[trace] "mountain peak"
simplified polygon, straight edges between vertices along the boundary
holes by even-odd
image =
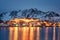
[[[0,15],[3,15],[1,16],[0,17],[0,19],[4,21],[7,20],[8,20],[15,18],[19,18],[17,17],[22,18],[26,18],[24,17],[29,18],[35,18],[44,19],[48,17],[48,18],[51,17],[60,17],[60,15],[58,13],[51,11],[45,12],[41,11],[36,8],[33,8],[29,9],[25,9],[21,11],[21,10],[16,11],[18,10],[14,10],[10,12],[4,12],[0,13]]]

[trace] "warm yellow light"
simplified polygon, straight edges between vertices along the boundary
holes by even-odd
[[[20,25],[16,24],[16,28],[17,27]]]
[[[33,25],[35,26],[39,25],[37,26],[44,26],[42,25],[49,26],[56,26],[56,23],[53,23],[52,25],[52,23],[48,21],[47,23],[47,21],[43,21],[38,19],[30,18],[22,18],[18,19],[20,18],[16,18],[14,19],[9,21],[9,25],[12,24],[16,24],[14,25],[19,26],[20,22],[22,25],[23,26],[28,26],[26,25],[33,26]],[[60,26],[59,22],[58,25],[59,26]],[[33,22],[33,23],[32,24],[32,22]],[[25,23],[26,23],[26,24],[25,25]]]
[[[60,27],[60,22],[58,22],[58,26]]]
[[[19,19],[15,18],[17,19],[13,20],[17,23],[19,23]]]

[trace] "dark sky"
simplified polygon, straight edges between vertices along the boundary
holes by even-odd
[[[60,0],[0,0],[0,11],[7,11],[14,10],[25,9],[36,8],[43,11],[54,11],[59,13],[60,11]]]

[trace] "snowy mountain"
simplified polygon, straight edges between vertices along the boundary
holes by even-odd
[[[18,10],[14,10],[10,12],[4,12],[0,13],[0,20],[6,21],[14,18],[26,18],[24,17],[29,18],[38,18],[42,20],[45,20],[50,18],[51,17],[60,17],[60,15],[52,11],[44,12],[39,10],[35,8],[34,9],[32,8],[30,9]]]

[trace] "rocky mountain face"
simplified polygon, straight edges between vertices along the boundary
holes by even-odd
[[[0,20],[1,20],[5,21],[10,20],[14,18],[38,18],[42,20],[46,20],[51,18],[52,19],[51,17],[59,17],[60,19],[60,15],[59,14],[52,11],[44,12],[39,10],[35,8],[34,9],[32,8],[30,9],[18,10],[14,10],[10,12],[4,12],[0,13]]]

